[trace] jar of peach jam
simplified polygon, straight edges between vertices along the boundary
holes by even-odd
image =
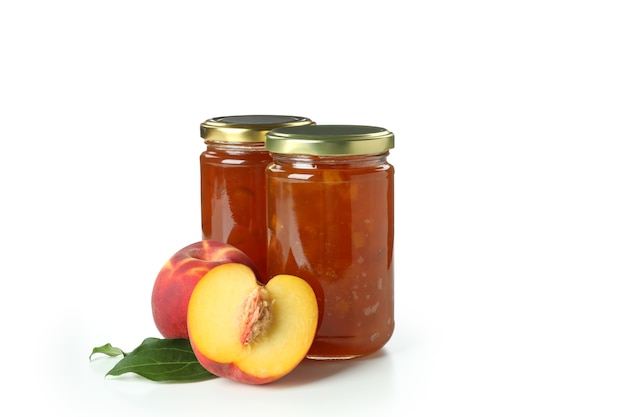
[[[317,333],[308,355],[309,359],[348,359],[370,354],[382,348],[390,338],[394,329],[394,287],[393,264],[394,222],[394,167],[386,161],[390,150],[394,145],[394,134],[380,127],[347,125],[312,125],[274,129],[267,134],[266,145],[274,161],[267,167],[268,219],[268,277],[283,273],[299,276],[310,283],[316,293],[320,311]]]
[[[265,134],[276,127],[305,125],[313,122],[305,117],[274,115],[238,115],[232,116],[211,118],[201,124],[201,135],[206,145],[206,149],[200,156],[201,188],[201,210],[202,238],[226,242],[238,248],[247,254],[257,266],[262,279],[265,280],[267,242],[265,169],[271,158],[265,148]]]

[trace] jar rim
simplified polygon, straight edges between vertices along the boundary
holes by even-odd
[[[394,134],[388,130],[381,127],[362,125],[305,125],[301,126],[285,127],[276,128],[267,133],[265,142],[268,152],[287,154],[305,154],[323,156],[362,155],[383,153],[394,147]]]
[[[239,115],[215,117],[205,120],[200,126],[200,136],[204,139],[204,143],[215,142],[248,143],[253,142],[257,142],[261,143],[265,141],[266,135],[270,130],[281,127],[305,125],[315,123],[308,118],[299,116],[277,115],[254,114],[250,115]]]

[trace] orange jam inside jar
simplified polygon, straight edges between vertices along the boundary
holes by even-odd
[[[266,145],[274,161],[267,167],[268,219],[268,276],[286,273],[298,276],[310,283],[316,293],[320,317],[315,338],[307,357],[311,359],[348,359],[370,354],[382,348],[390,339],[394,329],[394,288],[393,265],[394,221],[394,167],[386,161],[390,150],[394,145],[394,135],[385,129],[371,126],[337,125],[312,125],[276,129],[267,134]]]
[[[296,126],[313,123],[308,118],[292,116],[268,115],[240,115],[208,119],[201,124],[201,135],[206,145],[206,149],[200,156],[201,188],[201,207],[202,239],[226,242],[246,253],[256,265],[263,281],[266,280],[266,261],[267,245],[265,168],[271,159],[265,147],[265,137],[267,132],[274,128],[285,126]]]

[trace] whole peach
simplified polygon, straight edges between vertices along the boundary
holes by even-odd
[[[188,339],[187,318],[188,303],[192,292],[197,283],[207,272],[220,265],[227,263],[237,263],[249,266],[258,277],[258,272],[252,260],[243,252],[235,247],[223,242],[207,240],[203,240],[191,244],[179,250],[170,257],[158,274],[154,283],[151,302],[154,321],[159,332],[166,338],[183,338]]]

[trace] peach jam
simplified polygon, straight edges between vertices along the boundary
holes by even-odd
[[[266,132],[276,127],[305,125],[313,122],[307,118],[292,116],[268,115],[239,115],[208,119],[201,124],[201,135],[206,145],[206,149],[200,156],[201,188],[201,218],[203,239],[222,241],[238,248],[248,255],[257,267],[262,279],[265,279],[267,242],[265,169],[271,159],[264,145]]]
[[[390,338],[394,329],[394,287],[393,264],[394,222],[394,167],[386,161],[390,150],[394,145],[394,134],[380,127],[347,125],[311,125],[273,129],[267,134],[266,145],[274,161],[267,167],[268,277],[284,273],[298,276],[309,282],[315,291],[319,307],[319,321],[315,339],[307,356],[311,359],[348,359],[373,353],[383,347]]]

